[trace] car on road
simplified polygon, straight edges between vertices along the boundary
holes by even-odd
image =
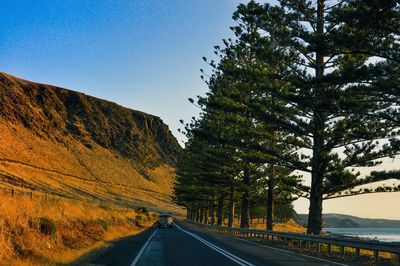
[[[161,214],[157,223],[158,228],[173,228],[173,220],[171,216],[172,215],[166,214]]]

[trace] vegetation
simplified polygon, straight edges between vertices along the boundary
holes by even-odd
[[[285,0],[274,6],[268,4],[262,5],[253,1],[239,6],[232,18],[238,23],[232,28],[234,39],[223,40],[224,47],[214,46],[219,62],[205,60],[211,68],[212,74],[202,76],[209,88],[207,95],[191,101],[201,107],[200,117],[186,124],[183,132],[188,138],[185,149],[178,162],[177,179],[175,187],[175,202],[188,208],[188,218],[205,223],[214,223],[217,208],[217,224],[222,224],[224,214],[228,213],[228,226],[232,226],[235,204],[240,203],[240,227],[249,228],[250,209],[262,205],[266,205],[267,229],[272,229],[274,207],[284,206],[290,210],[291,202],[297,197],[309,197],[310,205],[306,232],[319,235],[322,228],[322,200],[361,194],[400,191],[400,185],[382,186],[378,182],[391,179],[400,179],[399,171],[382,172],[370,171],[362,176],[360,169],[373,167],[382,163],[381,159],[398,155],[400,147],[399,130],[399,41],[400,11],[397,1],[372,1],[348,0],[335,3],[328,1]],[[224,211],[226,202],[229,207]]]
[[[145,206],[153,209],[158,208],[174,212],[182,212],[171,201],[172,185],[175,175],[175,166],[180,147],[166,125],[157,117],[125,108],[110,102],[65,89],[23,80],[0,72],[0,189],[13,189],[20,191],[33,192],[34,196],[40,194],[54,195],[78,200],[113,203],[123,206]]]
[[[117,208],[111,205],[106,208],[102,205],[96,205],[62,199],[31,199],[27,197],[14,197],[0,194],[0,261],[6,265],[57,265],[71,262],[91,250],[104,245],[106,241],[137,233],[145,229],[153,223],[156,217],[151,214],[144,220],[142,215],[133,210]]]

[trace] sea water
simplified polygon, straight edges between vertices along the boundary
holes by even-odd
[[[400,228],[345,228],[324,228],[323,231],[328,232],[335,234],[347,236],[367,239],[378,240],[384,242],[400,242]]]

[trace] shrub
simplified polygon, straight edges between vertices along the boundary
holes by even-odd
[[[102,219],[98,219],[98,223],[101,224],[101,225],[104,229],[106,232],[110,227],[110,225],[107,221]]]
[[[127,223],[130,224],[135,224],[135,220],[136,222],[135,218],[131,217],[128,217],[127,219]]]
[[[102,209],[106,210],[107,211],[113,210],[112,209],[110,206],[103,203],[100,203],[98,206]]]
[[[144,216],[149,216],[149,210],[148,212],[147,208],[143,207],[140,207],[136,208],[136,213],[146,215]]]
[[[57,226],[56,222],[48,218],[44,217],[43,217],[39,219],[39,229],[42,234],[50,236],[53,241],[56,237],[57,230]]]

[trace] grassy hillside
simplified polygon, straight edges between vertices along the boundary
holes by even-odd
[[[125,108],[113,103],[61,88],[27,81],[0,72],[0,265],[56,265],[70,262],[92,249],[103,245],[109,240],[137,233],[146,228],[154,222],[155,216],[135,212],[136,207],[142,206],[155,210],[183,213],[181,209],[171,201],[172,187],[175,176],[175,164],[181,148],[165,124],[157,117]]]
[[[9,194],[12,188],[24,191],[32,191],[36,194],[46,194],[93,202],[104,202],[126,206],[142,206],[175,212],[183,211],[171,202],[172,185],[175,175],[175,162],[181,148],[165,124],[157,117],[125,108],[113,103],[61,88],[26,81],[0,72],[0,189]]]

